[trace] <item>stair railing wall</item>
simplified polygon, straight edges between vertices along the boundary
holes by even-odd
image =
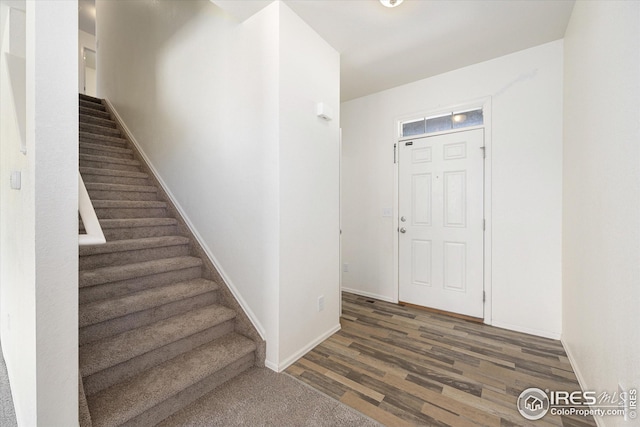
[[[106,240],[92,204],[91,200],[85,186],[82,178],[80,174],[78,174],[79,182],[79,187],[78,208],[86,233],[87,234],[79,234],[79,246],[103,244],[106,243]]]

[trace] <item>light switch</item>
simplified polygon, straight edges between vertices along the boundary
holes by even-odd
[[[393,215],[393,209],[391,208],[383,208],[382,212],[382,216],[385,217],[392,217]]]
[[[19,171],[12,171],[11,174],[10,179],[10,183],[11,189],[20,190],[21,188],[21,172]]]

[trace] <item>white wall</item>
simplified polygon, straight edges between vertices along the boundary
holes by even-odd
[[[593,1],[576,3],[565,37],[564,110],[563,295],[563,340],[584,389],[612,392],[617,391],[619,381],[625,387],[640,387],[640,231],[640,2]],[[600,425],[630,425],[618,417],[604,417]]]
[[[277,370],[283,361],[326,330],[329,315],[333,316],[332,327],[338,323],[337,292],[330,296],[328,288],[338,289],[338,281],[325,269],[328,262],[337,261],[330,239],[323,239],[318,247],[307,244],[329,228],[337,210],[337,184],[333,201],[328,193],[333,181],[315,173],[321,168],[337,171],[337,155],[330,160],[332,144],[336,144],[337,122],[327,125],[316,121],[314,106],[321,96],[337,110],[338,70],[336,56],[278,1],[240,24],[209,1],[154,2],[114,2],[97,0],[99,93],[113,103],[190,221],[230,285],[235,289],[267,341],[267,365]],[[325,74],[298,75],[294,80],[282,79],[293,55],[298,55],[296,60],[317,65]],[[328,302],[324,314],[301,319],[298,303],[308,304],[323,291]],[[325,202],[325,210],[314,212],[308,204],[309,195],[297,200],[302,191],[287,180],[299,179],[306,189],[320,190],[319,200]],[[284,40],[285,36],[309,41],[308,50]],[[300,152],[296,142],[311,149],[303,160],[290,161]],[[309,265],[315,250],[323,254],[316,265]],[[280,296],[283,289],[301,292],[289,298]],[[297,225],[287,220],[292,213],[300,214]],[[302,329],[289,336],[289,322]],[[299,231],[299,235],[290,237],[284,226]],[[299,253],[292,255],[287,245],[295,243]],[[312,275],[317,274],[327,281],[319,284]],[[313,108],[306,112],[295,109],[300,105]]]
[[[280,268],[280,369],[291,363],[339,328],[339,123],[339,54],[284,4],[280,3]],[[324,102],[334,110],[334,120],[326,121],[316,116],[317,102]],[[318,299],[324,295],[325,307],[323,312],[318,312]]]
[[[343,151],[342,207],[342,263],[349,263],[349,271],[342,274],[343,289],[393,301],[397,294],[394,273],[394,226],[392,218],[382,216],[382,208],[392,208],[394,203],[394,179],[393,146],[396,135],[396,118],[414,113],[446,111],[449,107],[491,96],[491,123],[492,137],[487,155],[491,166],[491,222],[488,230],[492,239],[490,300],[492,311],[489,321],[498,326],[559,339],[561,328],[561,228],[562,162],[562,41],[557,41],[351,101],[342,104]]]
[[[73,425],[78,423],[78,326],[77,236],[78,230],[77,207],[78,131],[77,68],[75,51],[77,47],[77,2],[27,2],[21,52],[8,48],[4,36],[2,50],[26,59],[22,77],[18,80],[9,78],[6,58],[3,53],[0,72],[2,93],[0,109],[1,142],[0,147],[0,269],[1,339],[19,425]],[[26,141],[26,155],[20,152],[20,132],[16,124],[16,107],[25,110],[24,134]],[[10,189],[9,176],[12,171],[21,171],[22,185],[20,190]],[[25,91],[14,91],[11,84],[19,80],[24,84]],[[6,3],[1,2],[3,31],[7,14]]]
[[[78,93],[85,93],[85,70],[83,58],[84,47],[96,51],[96,39],[95,35],[86,32],[78,29]],[[86,92],[90,95],[94,96],[97,94]],[[95,73],[93,77],[95,81]],[[89,89],[89,84],[86,88]]]

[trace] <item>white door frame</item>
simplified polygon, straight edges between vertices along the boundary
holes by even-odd
[[[415,137],[401,138],[401,122],[421,117],[437,116],[441,113],[447,113],[453,111],[463,111],[481,107],[483,111],[483,121],[485,154],[484,197],[484,217],[485,221],[484,248],[484,290],[485,294],[484,311],[484,324],[492,325],[492,269],[492,218],[491,214],[492,198],[492,132],[491,125],[492,121],[491,102],[491,97],[481,99],[452,106],[441,109],[400,116],[394,119],[395,132],[394,149],[394,204],[393,226],[394,236],[394,276],[394,289],[393,302],[399,303],[399,237],[398,233],[399,223],[399,162],[399,143],[404,140],[415,139]],[[427,134],[427,136],[434,136],[451,132],[452,131]],[[474,129],[474,127],[456,129],[455,132]]]

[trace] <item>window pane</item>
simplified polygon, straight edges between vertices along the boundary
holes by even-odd
[[[452,129],[451,115],[444,116],[431,118],[426,120],[426,133],[438,132]]]
[[[406,122],[402,124],[402,136],[409,136],[423,134],[425,133],[425,123],[424,119],[417,120],[419,121]]]
[[[481,125],[483,124],[483,113],[482,109],[475,110],[459,113],[455,113],[452,120],[454,129],[459,128]]]

